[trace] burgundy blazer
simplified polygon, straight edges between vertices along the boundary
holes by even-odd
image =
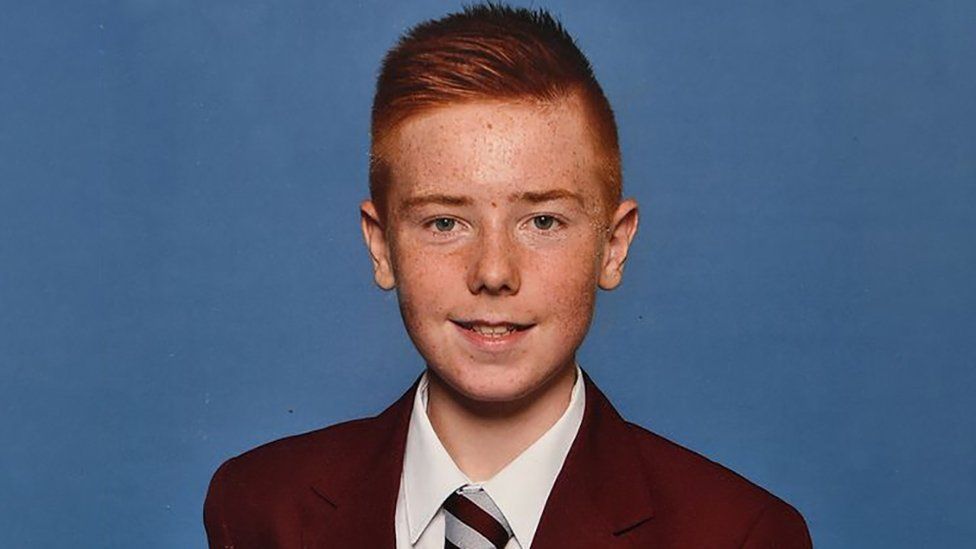
[[[812,548],[804,520],[793,507],[724,467],[621,418],[586,373],[586,403],[583,421],[545,506],[532,549],[613,548]],[[357,420],[272,442],[225,462],[215,473],[205,502],[204,519],[211,548],[248,549],[293,548],[395,549],[394,519],[406,439],[415,386],[377,417]]]

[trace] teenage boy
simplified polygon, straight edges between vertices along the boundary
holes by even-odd
[[[204,507],[211,547],[463,548],[744,547],[811,547],[804,521],[792,507],[723,467],[620,418],[574,358],[591,322],[596,290],[616,288],[638,223],[637,203],[621,199],[620,157],[613,113],[586,60],[565,30],[546,13],[485,4],[421,25],[408,32],[384,60],[373,105],[370,198],[361,205],[362,228],[379,287],[396,291],[405,327],[428,367],[410,391],[380,415],[273,442],[226,462],[215,475]]]

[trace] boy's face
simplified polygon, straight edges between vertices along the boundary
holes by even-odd
[[[390,175],[387,215],[381,217],[370,200],[362,204],[363,229],[374,264],[376,282],[385,289],[397,288],[402,316],[410,337],[435,374],[459,393],[477,401],[511,401],[527,397],[574,363],[576,350],[583,340],[592,317],[597,286],[610,289],[619,284],[623,262],[637,226],[636,204],[629,199],[608,209],[604,203],[601,157],[588,131],[584,113],[574,98],[545,107],[513,102],[473,102],[443,107],[408,118],[388,139],[385,156]]]

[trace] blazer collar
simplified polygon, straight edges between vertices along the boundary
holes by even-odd
[[[584,370],[586,401],[582,423],[549,497],[533,542],[533,548],[580,546],[612,546],[614,538],[650,519],[653,512],[637,449],[630,429]],[[372,421],[373,425],[355,450],[342,456],[328,476],[312,483],[311,489],[333,509],[328,538],[312,535],[306,539],[308,546],[395,547],[395,513],[410,415],[419,378],[408,391]]]
[[[612,547],[622,540],[617,537],[647,522],[654,514],[638,448],[634,443],[634,434],[586,372],[586,408],[582,424],[548,500],[533,547]]]
[[[365,433],[345,447],[334,449],[340,452],[328,473],[311,484],[311,489],[334,510],[328,518],[327,531],[325,522],[315,521],[303,535],[303,545],[309,547],[395,547],[395,513],[410,414],[414,395],[420,377],[396,402],[379,415],[369,420],[361,420],[370,424]]]

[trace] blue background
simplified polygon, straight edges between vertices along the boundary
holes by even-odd
[[[221,461],[261,442],[381,410],[408,386],[423,366],[400,325],[394,296],[374,288],[358,229],[358,201],[366,195],[368,109],[379,59],[405,27],[459,7],[456,2],[173,1],[2,1],[0,25],[0,541],[4,547],[204,547],[201,507],[209,476]],[[962,1],[851,1],[550,3],[589,55],[619,116],[627,192],[642,203],[643,222],[621,290],[601,295],[596,322],[579,358],[626,417],[722,462],[791,502],[805,514],[818,547],[964,547],[976,536],[976,3]]]

